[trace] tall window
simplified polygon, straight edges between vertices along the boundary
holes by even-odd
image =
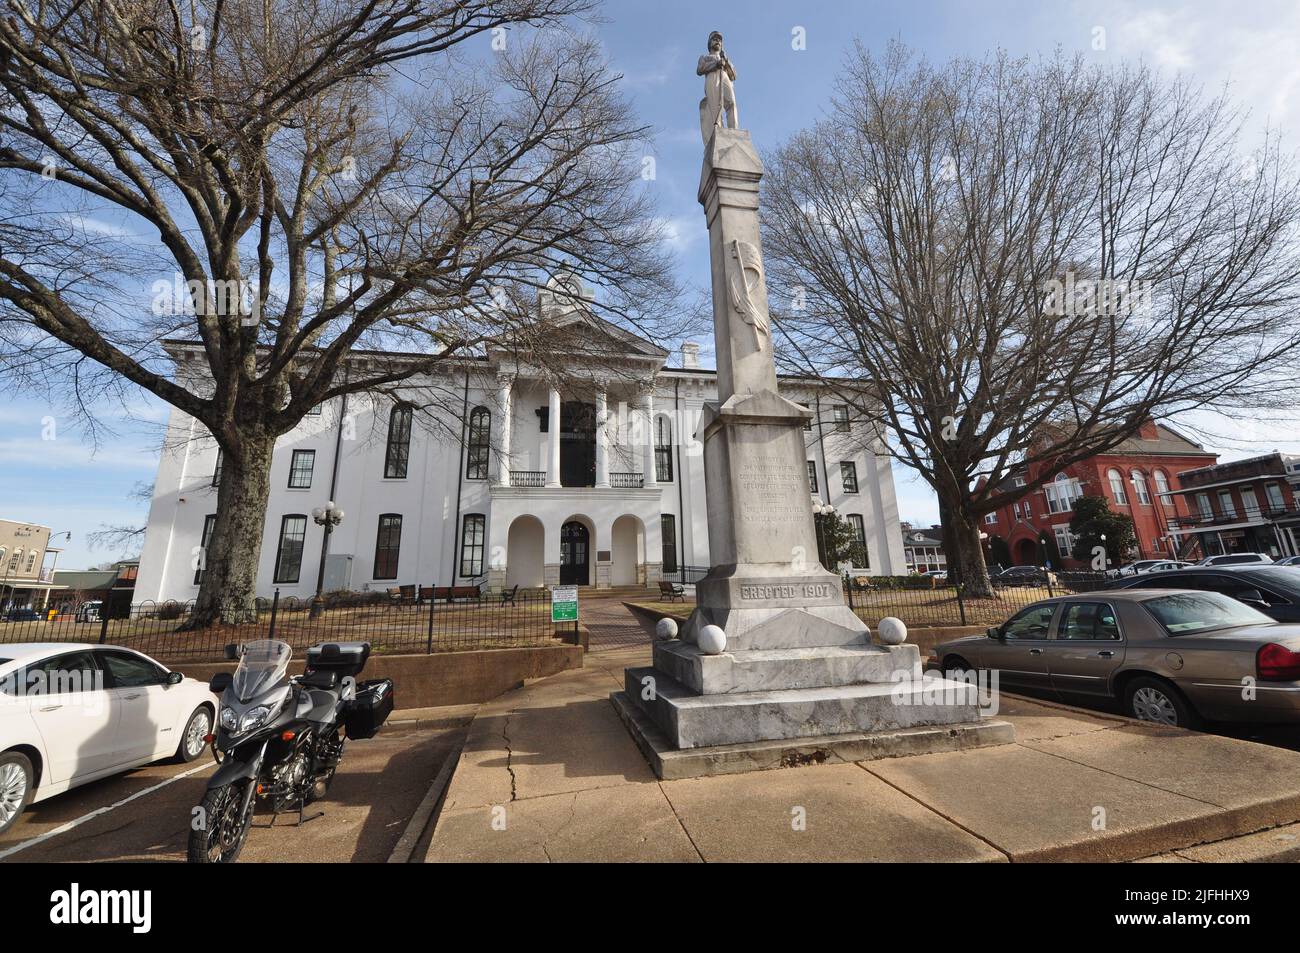
[[[412,408],[408,405],[395,405],[390,414],[387,445],[385,461],[385,478],[407,478],[412,418]]]
[[[1072,553],[1075,539],[1068,526],[1059,524],[1054,527],[1054,532],[1057,548],[1063,558],[1070,558]]]
[[[215,487],[219,486],[222,478],[223,462],[223,450],[218,446],[216,461],[211,482],[211,486]]]
[[[1114,502],[1120,505],[1127,505],[1127,499],[1122,474],[1116,469],[1110,469],[1107,474]]]
[[[460,576],[470,578],[483,574],[485,542],[485,516],[481,514],[467,514],[463,517],[462,530],[462,543]]]
[[[379,517],[376,543],[373,578],[378,579],[396,579],[398,575],[402,516],[397,514],[384,514]]]
[[[25,572],[30,575],[33,572],[38,554],[38,552],[34,549],[29,552]]]
[[[670,574],[678,571],[675,520],[675,516],[671,514],[661,514],[661,533],[662,549],[661,560],[663,573]]]
[[[852,493],[856,494],[858,491],[858,483],[855,463],[851,461],[843,461],[840,463],[843,492],[847,494]]]
[[[1203,520],[1209,520],[1213,519],[1213,508],[1209,496],[1204,493],[1199,493],[1196,497],[1199,512]]]
[[[1284,499],[1279,484],[1275,483],[1267,483],[1265,486],[1265,492],[1268,505],[1272,511],[1277,512],[1283,511],[1285,507]]]
[[[282,521],[274,575],[274,583],[298,583],[300,574],[307,521],[306,515],[284,515]]]
[[[1048,504],[1048,512],[1053,513],[1067,512],[1073,509],[1073,503],[1082,493],[1081,485],[1067,474],[1063,473],[1058,475],[1052,483],[1045,486],[1044,491]]]
[[[1240,491],[1244,514],[1248,518],[1257,518],[1260,514],[1260,508],[1254,487],[1243,487]]]
[[[818,493],[818,482],[816,464],[813,460],[806,461],[807,467],[809,486],[810,493],[814,494]]]
[[[833,410],[834,430],[841,432],[850,432],[849,410],[847,406],[834,406]]]
[[[1149,494],[1145,476],[1141,471],[1134,469],[1130,475],[1135,491],[1136,500],[1140,505],[1147,506],[1151,506],[1151,499]]]
[[[193,585],[200,585],[202,581],[206,559],[206,553],[214,530],[216,519],[216,514],[209,514],[205,518],[199,549],[196,555]]]
[[[294,450],[293,452],[288,483],[288,487],[305,489],[311,487],[314,464],[315,450]]]
[[[671,422],[667,416],[661,415],[656,418],[655,433],[655,458],[656,480],[661,483],[673,481],[672,432]]]
[[[855,545],[856,551],[851,555],[854,567],[864,568],[869,567],[867,552],[864,519],[861,514],[847,514],[846,517],[855,534]]]
[[[466,478],[479,480],[488,478],[489,464],[491,415],[487,407],[479,406],[472,411],[469,418],[466,471]],[[509,426],[509,420],[504,425]]]
[[[1236,511],[1231,491],[1225,489],[1218,492],[1219,507],[1222,514],[1225,518],[1236,518]]]
[[[1157,469],[1153,471],[1153,478],[1157,495],[1163,505],[1170,505],[1170,500],[1168,495],[1170,490],[1167,474],[1163,470]]]

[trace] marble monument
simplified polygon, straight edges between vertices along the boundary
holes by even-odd
[[[697,69],[707,83],[700,109],[705,149],[699,192],[709,233],[719,401],[705,407],[697,436],[703,442],[711,570],[696,586],[697,606],[675,639],[662,627],[653,647],[653,667],[627,669],[624,690],[611,698],[660,777],[679,777],[754,769],[835,758],[844,759],[1007,742],[1013,735],[1010,724],[980,719],[978,694],[972,687],[922,675],[919,652],[914,644],[873,645],[868,628],[845,603],[841,578],[819,563],[802,430],[812,411],[779,395],[760,236],[759,187],[764,169],[747,131],[737,128],[733,68],[715,31]]]

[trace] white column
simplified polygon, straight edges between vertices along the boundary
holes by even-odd
[[[607,414],[607,393],[602,389],[597,392],[595,400],[596,423],[595,442],[595,485],[599,488],[608,488],[610,484],[608,461],[607,434],[606,418]]]
[[[644,445],[643,484],[646,488],[657,487],[655,463],[654,403],[652,390],[648,387],[643,394],[643,410],[645,423],[644,436],[645,440]]]
[[[547,477],[546,486],[551,487],[557,487],[561,486],[560,475],[560,423],[561,407],[560,394],[553,386],[549,392],[547,456]]]
[[[500,409],[500,429],[497,486],[510,486],[512,425],[513,416],[512,409],[512,379],[508,376],[503,375],[498,378],[498,405]]]

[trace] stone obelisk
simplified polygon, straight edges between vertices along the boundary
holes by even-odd
[[[625,688],[611,699],[660,777],[680,777],[773,767],[829,757],[851,758],[1003,742],[1015,736],[1009,724],[980,720],[977,692],[941,679],[921,680],[919,650],[912,644],[873,646],[867,627],[845,603],[840,577],[819,565],[803,429],[812,412],[778,393],[760,236],[759,185],[764,170],[747,131],[739,129],[734,89],[735,71],[715,31],[696,71],[706,80],[700,115],[705,150],[699,192],[710,236],[718,402],[705,405],[697,435],[703,442],[711,570],[696,586],[697,606],[676,639],[655,642],[652,667],[626,669]]]

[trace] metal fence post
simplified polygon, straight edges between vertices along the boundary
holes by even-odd
[[[431,595],[429,601],[429,614],[427,630],[426,649],[426,654],[432,654],[432,646],[434,627],[434,613],[437,601],[436,596],[436,582],[430,587]]]
[[[109,617],[107,597],[101,605],[101,614],[99,640],[100,645],[106,644],[108,629]]]
[[[267,638],[270,639],[274,637],[275,626],[280,590],[277,588],[274,592],[268,629]]]
[[[967,625],[967,620],[963,597],[963,585],[959,583],[956,587],[956,594],[961,622],[962,626]]]

